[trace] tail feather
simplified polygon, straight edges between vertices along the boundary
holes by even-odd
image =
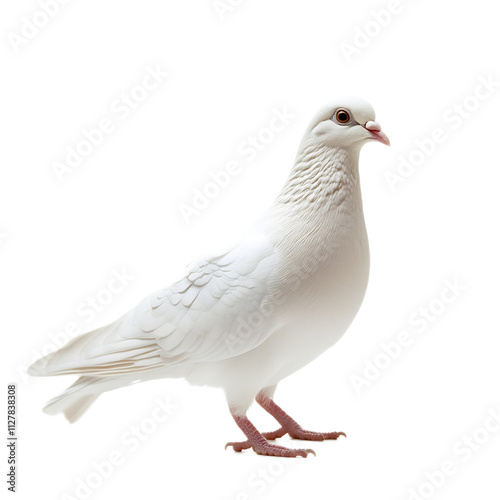
[[[98,397],[100,393],[92,393],[92,386],[97,379],[89,377],[80,377],[74,384],[69,387],[61,394],[50,400],[44,408],[44,412],[50,415],[54,415],[63,412],[68,421],[72,423],[79,419],[83,414]]]
[[[28,369],[28,375],[39,376],[77,374],[85,375],[89,377],[114,377],[125,374],[147,371],[164,366],[166,361],[162,356],[162,349],[156,342],[155,337],[145,333],[143,337],[128,337],[123,335],[120,330],[122,319],[108,325],[76,337],[60,349],[34,362]],[[169,358],[169,364],[180,360]]]
[[[146,332],[140,338],[135,330],[122,332],[120,327],[125,320],[120,319],[109,325],[92,331],[75,338],[59,350],[36,361],[28,368],[28,374],[33,376],[66,375],[75,374],[80,376],[77,381],[58,396],[49,401],[43,410],[51,416],[63,412],[69,422],[73,423],[81,417],[101,393],[129,385],[134,382],[166,377],[184,377],[192,368],[192,363],[187,363],[185,353],[167,358],[162,357],[162,348],[157,344],[154,336]]]
[[[97,399],[98,395],[90,395],[82,396],[72,402],[67,401],[65,396],[61,395],[57,398],[55,398],[44,407],[44,412],[49,415],[53,415],[62,412],[70,423],[74,423],[76,421],[83,415],[93,402]]]
[[[44,408],[44,412],[50,415],[54,415],[62,412],[71,424],[79,419],[97,398],[101,393],[128,385],[135,380],[131,377],[111,377],[103,378],[97,377],[81,376],[75,383],[70,386],[62,393],[56,397],[50,400]]]
[[[159,369],[154,369],[144,373],[130,373],[114,376],[101,377],[84,375],[77,379],[75,383],[68,387],[63,393],[49,401],[43,410],[47,414],[52,415],[63,413],[69,422],[72,423],[79,419],[98,397],[102,393],[127,386],[133,383],[162,378],[174,378],[185,377],[190,371],[184,366],[178,367],[172,367],[167,370],[163,367]]]

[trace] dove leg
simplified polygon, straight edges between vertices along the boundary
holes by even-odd
[[[249,440],[238,442],[228,442],[226,445],[226,449],[229,445],[233,447],[235,451],[243,451],[241,450],[252,448],[252,445]],[[287,432],[280,428],[279,430],[268,432],[263,432],[262,435],[266,440],[275,440],[285,435]]]
[[[240,442],[228,442],[225,447],[232,446],[234,450],[238,452],[251,447],[257,454],[283,457],[295,457],[300,456],[306,458],[308,453],[316,454],[310,449],[291,449],[274,444],[269,442],[264,435],[259,432],[246,416],[238,415],[231,410],[231,414],[237,424],[246,436],[248,441]],[[274,433],[266,433],[272,440],[284,434],[279,434],[280,430]]]
[[[267,395],[263,391],[257,395],[256,400],[259,404],[281,424],[281,428],[274,432],[285,434],[287,432],[292,439],[297,439],[317,441],[321,441],[329,439],[336,440],[340,435],[346,436],[345,432],[332,432],[322,433],[309,431],[305,430],[283,410]]]

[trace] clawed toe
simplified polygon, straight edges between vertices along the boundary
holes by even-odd
[[[345,437],[347,435],[343,432],[334,432],[322,433],[309,431],[301,429],[295,429],[289,432],[289,434],[292,439],[307,440],[312,441],[335,440],[341,435]]]
[[[252,447],[257,454],[263,455],[281,457],[299,457],[307,458],[307,455],[310,454],[317,456],[313,449],[293,449],[284,447],[269,443],[265,445]]]
[[[347,437],[345,433],[343,432],[331,432],[327,433],[323,433],[324,439],[327,440],[334,440],[338,439],[339,436]]]
[[[301,457],[306,458],[308,454],[316,455],[313,449],[292,449],[267,442],[263,443],[260,442],[253,445],[248,441],[236,442],[229,442],[225,445],[225,449],[232,447],[235,452],[240,452],[246,449],[252,448],[257,454],[270,456],[285,457]]]
[[[240,452],[243,450],[251,448],[251,444],[247,441],[242,441],[244,442],[230,442],[226,443],[225,448],[226,450],[228,447],[232,447],[235,452]]]
[[[341,436],[347,437],[344,432],[331,432],[323,433],[304,430],[299,424],[288,415],[270,398],[264,394],[260,393],[255,400],[282,425],[280,428],[272,432],[260,433],[245,415],[240,415],[232,411],[230,411],[235,421],[248,439],[241,442],[230,442],[226,444],[226,449],[230,446],[237,452],[251,448],[258,454],[282,457],[295,457],[300,456],[306,458],[309,453],[316,456],[316,453],[311,449],[291,449],[269,442],[288,434],[293,439],[313,441],[334,440]]]

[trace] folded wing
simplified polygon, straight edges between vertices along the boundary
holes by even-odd
[[[133,310],[113,323],[76,338],[60,350],[34,363],[29,372],[34,375],[80,374],[92,376],[112,376],[143,372],[162,367],[221,360],[247,352],[262,343],[274,330],[276,320],[266,315],[264,306],[269,298],[276,266],[276,255],[265,235],[250,235],[240,244],[228,252],[214,257],[199,260],[189,267],[184,277],[170,286],[147,297]]]

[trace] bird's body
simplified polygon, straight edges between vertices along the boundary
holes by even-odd
[[[78,374],[82,377],[63,394],[51,401],[45,410],[49,413],[64,412],[70,421],[76,420],[100,393],[141,380],[168,377],[185,377],[191,384],[223,387],[234,418],[250,440],[250,446],[260,453],[281,454],[279,446],[254,442],[256,438],[246,426],[246,412],[255,397],[263,407],[269,403],[279,381],[303,367],[337,342],[352,322],[362,302],[368,281],[369,253],[362,206],[358,167],[359,151],[367,138],[387,139],[374,121],[373,109],[363,101],[353,100],[342,107],[340,113],[351,108],[353,133],[346,139],[341,120],[329,124],[332,112],[339,114],[339,106],[322,110],[306,132],[289,178],[274,204],[254,226],[227,252],[199,260],[190,266],[182,279],[145,299],[134,309],[112,324],[77,338],[62,349],[35,363],[29,371],[35,375]],[[342,142],[332,135],[343,133]],[[356,129],[360,123],[363,127],[363,133]],[[372,129],[365,125],[375,123]]]
[[[228,339],[236,344],[257,329],[271,333],[259,346],[242,354],[211,364],[198,364],[187,378],[194,384],[207,384],[224,388],[230,405],[243,415],[260,390],[274,386],[281,380],[306,365],[336,343],[345,332],[359,309],[367,286],[369,266],[369,249],[361,203],[359,180],[355,174],[350,189],[343,184],[335,195],[317,192],[318,197],[310,201],[306,223],[303,207],[289,213],[289,219],[285,224],[282,215],[284,200],[279,198],[277,203],[265,216],[260,226],[260,235],[265,235],[273,249],[276,260],[274,274],[266,301],[257,313],[251,313],[240,322],[239,337]],[[344,173],[331,171],[330,181],[323,189],[330,191],[335,189],[336,178]],[[305,225],[314,229],[307,233]],[[347,181],[338,179],[339,184]]]

